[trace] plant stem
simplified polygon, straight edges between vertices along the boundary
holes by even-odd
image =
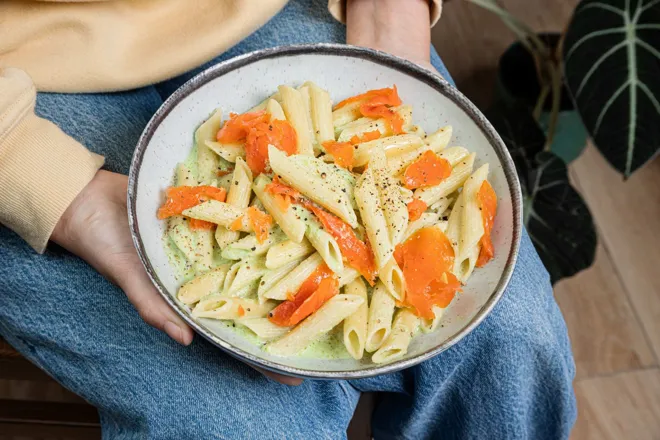
[[[546,83],[543,84],[535,106],[533,111],[533,115],[534,119],[538,122],[540,118],[546,99],[551,90],[550,84]]]
[[[549,72],[551,77],[552,99],[552,104],[545,146],[545,151],[550,151],[556,130],[561,99],[562,79],[560,69],[557,64],[552,64],[549,68]]]

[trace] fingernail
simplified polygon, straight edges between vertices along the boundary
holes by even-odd
[[[173,339],[178,342],[183,344],[183,333],[181,329],[180,329],[178,325],[171,321],[167,321],[164,326],[164,331]]]

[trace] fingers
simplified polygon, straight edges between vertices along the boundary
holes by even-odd
[[[141,318],[150,325],[164,332],[174,340],[183,345],[189,345],[193,338],[193,331],[172,309],[160,295],[152,283],[136,256],[134,264],[130,265],[121,265],[129,270],[124,271],[118,281],[120,286],[139,313]]]
[[[252,366],[253,368],[261,373],[265,376],[280,383],[285,385],[296,386],[300,385],[302,383],[302,379],[297,378],[283,375],[271,372],[267,370]]]

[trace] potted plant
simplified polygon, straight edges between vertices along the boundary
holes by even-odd
[[[581,0],[563,34],[537,34],[493,0],[467,0],[497,14],[519,39],[500,59],[496,102],[486,113],[509,149],[515,163],[522,187],[524,202],[524,223],[537,250],[553,281],[570,276],[590,266],[594,259],[597,237],[589,209],[579,194],[569,183],[566,164],[577,157],[584,147],[587,134],[606,160],[626,178],[660,152],[660,0]]]

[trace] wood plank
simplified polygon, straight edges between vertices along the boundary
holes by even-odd
[[[577,422],[571,436],[571,440],[618,440],[623,439],[648,440],[660,438],[660,369],[623,373],[608,377],[588,379],[577,382],[575,386],[579,413]]]
[[[0,423],[56,425],[70,426],[99,427],[99,419],[98,412],[95,407],[85,404],[53,402],[29,401],[21,401],[4,399],[0,399]]]
[[[610,259],[604,248],[599,245],[594,266],[572,278],[560,281],[555,287],[555,296],[566,321],[576,363],[576,378],[588,377],[655,365],[655,360],[652,352],[637,321]]]
[[[29,380],[4,380],[0,379],[0,399],[5,399],[27,401],[38,401],[87,404],[84,400],[75,394],[60,385],[51,378],[49,382],[39,381],[37,382]]]
[[[640,320],[657,359],[660,355],[660,278],[658,274],[658,262],[660,262],[660,235],[657,230],[660,223],[660,162],[657,158],[624,182],[621,178],[606,162],[594,147],[589,146],[582,156],[571,165],[571,174],[579,186],[597,222],[604,245],[609,249],[612,261],[630,298],[633,308]]]

